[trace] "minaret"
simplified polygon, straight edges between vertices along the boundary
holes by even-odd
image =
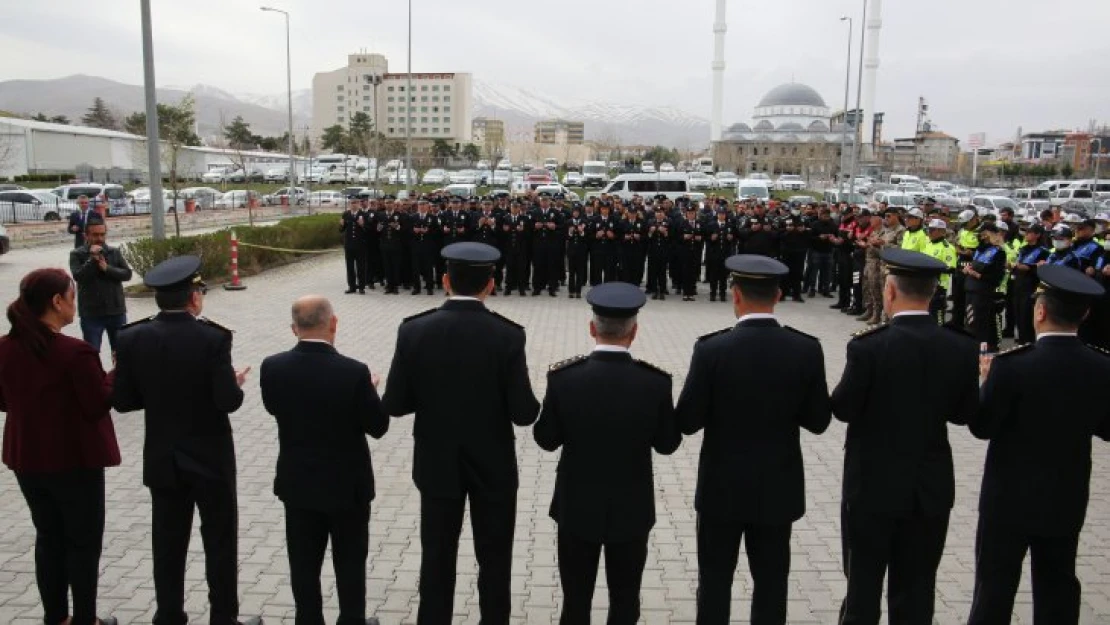
[[[723,107],[723,82],[725,65],[724,48],[727,27],[725,19],[726,7],[726,0],[716,0],[716,13],[713,26],[714,38],[714,59],[712,64],[713,76],[712,110],[711,123],[711,134],[710,141],[716,141],[721,140]]]
[[[874,139],[873,134],[873,122],[876,111],[876,95],[877,73],[880,63],[879,52],[882,21],[882,0],[871,0],[868,14],[866,20],[866,44],[864,65],[865,69],[863,80],[863,102],[862,106],[864,114],[862,132],[863,150],[865,154],[871,154],[871,145]]]

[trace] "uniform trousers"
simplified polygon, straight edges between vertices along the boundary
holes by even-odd
[[[562,271],[563,259],[562,246],[552,233],[545,238],[538,239],[534,248],[533,269],[533,291],[537,293],[545,289],[552,293],[558,290],[560,276]]]
[[[617,252],[614,245],[610,243],[595,242],[590,254],[590,285],[595,286],[599,284],[618,280],[617,271]]]
[[[643,572],[647,556],[648,537],[627,541],[602,543],[584,540],[560,530],[558,534],[558,556],[560,576],[564,597],[560,625],[590,624],[591,609],[601,553],[604,548],[606,578],[609,594],[609,609],[607,621],[609,625],[632,625],[640,619],[640,594]]]
[[[999,521],[987,521],[980,517],[976,539],[976,566],[974,595],[968,625],[1008,625],[1011,620],[1015,597],[1021,577],[1023,563],[1027,550],[1031,555],[1031,563],[1034,625],[1075,625],[1079,622],[1081,587],[1075,573],[1075,567],[1079,537],[1078,532],[1057,536],[1044,536],[1034,535]]]
[[[402,250],[400,242],[394,243],[386,243],[381,245],[381,252],[383,271],[386,288],[390,290],[394,290],[400,287],[402,266]]]
[[[364,288],[368,282],[367,275],[367,246],[362,242],[356,242],[352,245],[346,245],[344,251],[345,257],[347,284],[349,289],[359,289]]]
[[[852,293],[853,277],[853,264],[851,251],[841,248],[837,248],[834,252],[834,259],[836,274],[836,280],[838,295],[838,306],[842,308],[849,308],[852,304],[851,297]]]
[[[971,261],[961,258],[957,260],[955,271],[952,277],[952,288],[950,292],[953,298],[952,323],[957,326],[964,326],[966,314],[967,305],[965,283],[966,276],[962,272],[963,267],[968,266]]]
[[[807,253],[805,250],[792,250],[790,251],[784,251],[782,260],[789,270],[787,275],[783,280],[783,296],[789,296],[799,297],[802,295],[803,283]]]
[[[384,282],[384,271],[382,265],[381,249],[379,240],[376,237],[368,240],[367,245],[367,285],[372,288],[375,284]]]
[[[975,339],[981,343],[986,343],[990,352],[998,352],[1000,339],[997,324],[997,316],[995,308],[995,293],[986,291],[970,291],[965,294],[966,304],[965,321],[969,330],[973,333]]]
[[[459,537],[467,498],[438,498],[421,495],[421,533],[422,555],[419,588],[420,602],[417,619],[417,625],[439,625],[451,623],[452,619]],[[509,622],[511,609],[510,592],[513,541],[516,515],[516,493],[509,498],[492,501],[469,496],[474,548],[479,570],[477,582],[481,623],[485,625],[504,625]]]
[[[290,581],[296,606],[295,625],[325,625],[321,592],[320,575],[329,538],[332,546],[332,558],[339,603],[339,614],[337,625],[365,625],[366,602],[365,598],[370,506],[369,502],[349,508],[331,511],[322,511],[285,505],[287,547],[290,569]]]
[[[73,595],[72,625],[94,625],[96,618],[97,587],[105,516],[105,494],[104,469],[98,468],[43,474],[16,473],[17,481],[27,503],[36,532],[35,549],[35,575],[44,613],[43,622],[50,624],[61,624],[69,615],[69,592]]]
[[[847,593],[841,608],[839,625],[878,625],[880,617],[884,576],[888,576],[888,624],[893,625],[933,625],[936,573],[944,550],[949,520],[949,511],[936,515],[917,514],[895,518],[852,508],[847,504],[842,504],[842,537],[845,572],[848,582]]]
[[[201,533],[205,554],[205,569],[211,607],[210,625],[230,625],[236,623],[239,607],[237,593],[237,534],[238,526],[236,486],[233,477],[231,484],[188,471],[179,470],[177,487],[151,487],[152,515],[153,571],[157,608],[153,621],[155,625],[185,625],[189,621],[184,609],[184,582],[194,509],[200,510]]]
[[[882,292],[882,280],[883,280],[881,263],[877,260],[873,261],[869,259],[866,263],[862,276],[863,288],[863,306],[865,310],[870,310],[872,319],[881,318],[883,313]]]
[[[667,271],[668,261],[670,254],[670,247],[665,246],[654,246],[649,249],[648,258],[648,267],[647,290],[653,293],[663,293],[667,291]]]
[[[726,624],[730,622],[731,591],[738,561],[740,545],[743,538],[753,587],[750,621],[752,625],[780,625],[786,623],[789,572],[790,568],[790,541],[792,524],[763,525],[708,518],[699,514],[697,525],[699,584],[697,594],[697,624],[702,625]]]
[[[945,316],[947,308],[947,292],[945,288],[938,285],[929,305],[929,312],[937,321],[938,325],[943,325],[945,322]]]
[[[522,295],[527,291],[528,285],[529,266],[527,255],[522,243],[518,243],[515,247],[510,246],[506,253],[506,271],[505,292],[516,290]]]
[[[1015,328],[1016,342],[1020,344],[1032,343],[1036,339],[1033,323],[1033,309],[1034,305],[1033,292],[1030,288],[1020,285],[1015,282],[1011,286],[1014,303]]]
[[[701,250],[699,246],[695,245],[688,245],[683,247],[681,255],[680,282],[681,289],[684,296],[692,296],[696,295],[697,283],[701,273]]]
[[[621,280],[632,284],[638,287],[643,283],[645,267],[645,249],[641,243],[627,243],[622,246],[620,260],[620,266]]]
[[[586,284],[588,279],[587,268],[587,259],[589,253],[584,243],[569,243],[567,250],[567,259],[569,268],[568,275],[568,288],[570,293],[581,293],[582,287]]]
[[[413,274],[412,283],[414,291],[420,291],[422,287],[430,293],[434,290],[434,244],[429,240],[422,241],[412,241],[411,248]]]
[[[724,262],[726,258],[726,254],[722,252],[706,253],[706,273],[709,286],[710,295],[719,295],[723,298],[728,282],[729,272],[725,267]]]
[[[852,306],[862,312],[867,307],[867,301],[864,295],[864,275],[866,268],[866,263],[863,257],[863,252],[859,252],[853,257],[852,288]]]

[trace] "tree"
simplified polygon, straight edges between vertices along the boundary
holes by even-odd
[[[1060,174],[1066,179],[1070,179],[1074,173],[1074,168],[1071,163],[1064,163],[1060,170]]]
[[[58,115],[50,118],[49,122],[53,123],[65,125],[70,125],[71,123],[70,119],[64,115]]]
[[[301,146],[301,154],[304,156],[310,156],[312,147],[311,142],[309,138],[306,133]]]
[[[35,121],[45,122],[49,122],[49,119],[44,113],[40,112],[34,116],[30,118]]]
[[[231,123],[223,128],[222,135],[228,142],[231,148],[240,150],[252,148],[256,145],[255,136],[251,133],[249,123],[245,122],[241,116],[236,116]]]
[[[445,160],[455,156],[455,148],[443,139],[435,139],[431,149],[433,158]]]
[[[119,130],[119,124],[114,115],[110,110],[102,98],[96,97],[88,111],[81,119],[82,124],[89,127],[113,130]]]
[[[462,149],[461,156],[471,164],[480,159],[481,155],[480,149],[474,143],[466,143]]]
[[[157,104],[158,127],[162,165],[165,169],[172,189],[174,198],[178,198],[178,171],[180,151],[183,146],[201,146],[200,138],[194,133],[195,119],[195,103],[191,94],[187,94],[178,104]],[[146,112],[136,112],[126,118],[125,125],[129,132],[146,136]],[[180,237],[180,224],[175,210],[175,229]]]
[[[322,148],[334,152],[342,152],[348,143],[348,134],[341,125],[337,124],[324,129],[321,139]]]
[[[132,134],[146,136],[145,113],[141,112],[135,112],[125,118],[123,122],[124,131]]]
[[[350,121],[348,134],[350,151],[362,155],[368,155],[370,152],[370,146],[373,136],[373,123],[369,115],[364,112],[355,112]]]

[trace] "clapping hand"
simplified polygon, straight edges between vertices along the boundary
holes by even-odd
[[[374,388],[378,390],[381,380],[381,376],[378,374],[371,374],[371,382]]]
[[[994,354],[987,353],[988,347],[987,343],[981,343],[980,346],[979,369],[980,382],[985,381],[989,374],[994,358]]]
[[[246,380],[247,376],[251,370],[250,365],[242,369],[235,372],[236,378],[236,382],[239,387],[242,387]]]

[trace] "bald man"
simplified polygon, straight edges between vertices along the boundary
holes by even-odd
[[[265,408],[277,421],[279,432],[279,453],[274,491],[285,505],[287,544],[297,625],[324,625],[320,576],[325,551],[330,537],[340,610],[337,625],[377,625],[377,618],[366,618],[365,581],[370,503],[375,493],[370,454],[365,434],[381,439],[390,425],[376,390],[379,380],[364,363],[339,354],[334,347],[338,320],[328,299],[318,296],[299,298],[292,306],[292,331],[299,341],[291,350],[268,357],[261,366],[260,381]]]

